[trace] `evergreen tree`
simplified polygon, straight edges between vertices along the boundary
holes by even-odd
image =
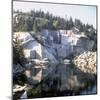
[[[20,41],[18,41],[17,37],[14,42],[13,40],[13,63],[16,64],[18,63],[22,65],[23,66],[26,62],[26,60],[23,53],[23,49],[20,45]]]
[[[40,9],[39,11],[31,10],[30,12],[24,13],[20,11],[14,11],[14,13],[18,14],[14,17],[13,26],[14,31],[32,31],[36,32],[41,30],[42,29],[60,29],[69,30],[73,28],[74,27],[78,28],[81,31],[79,32],[84,32],[86,33],[88,37],[93,35],[93,34],[95,30],[92,25],[86,24],[86,25],[79,20],[80,19],[75,19],[75,20],[74,22],[71,16],[68,20],[67,16],[66,19],[62,18],[59,16],[54,16],[48,12],[45,13],[45,12]],[[16,18],[19,21],[17,22],[16,23]],[[89,31],[90,30],[92,31]]]
[[[69,27],[70,29],[74,26],[72,17],[70,17],[69,22]]]
[[[37,32],[38,30],[37,22],[38,21],[34,20],[33,29],[34,32]]]

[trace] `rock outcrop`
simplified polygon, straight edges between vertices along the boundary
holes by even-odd
[[[49,52],[48,51],[45,46],[42,46],[39,42],[34,39],[35,38],[31,36],[30,33],[24,32],[26,33],[22,32],[24,33],[20,32],[22,33],[19,32],[17,32],[13,35],[15,36],[13,37],[18,39],[18,41],[22,42],[20,43],[23,48],[23,50],[25,58],[29,60],[30,59],[39,59],[48,58],[51,63],[57,63],[57,61],[53,54]]]

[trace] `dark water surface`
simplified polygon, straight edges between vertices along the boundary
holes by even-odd
[[[28,97],[30,98],[36,98],[40,97],[38,98],[47,97],[55,97],[64,96],[68,96],[83,95],[89,95],[96,94],[97,93],[97,89],[96,78],[92,84],[91,80],[88,85],[83,88],[79,89],[74,91],[75,90],[68,90],[60,91],[55,88],[54,90],[54,88],[50,90],[47,92],[42,90],[41,85],[40,83],[40,90],[38,94],[37,92],[34,96],[32,95]],[[60,73],[60,76],[61,74],[64,78],[65,75],[61,73],[64,73],[65,71],[66,75],[68,75],[68,74],[73,76],[75,75],[71,75],[74,73],[76,73],[76,75],[81,77],[79,73],[78,75],[77,69],[78,70],[73,64],[67,64],[69,65],[65,64],[63,64],[55,66],[57,67],[56,72],[56,74]],[[68,72],[66,73],[66,69]],[[71,76],[67,77],[70,78],[70,77]],[[53,86],[56,87],[56,86],[57,85]],[[33,93],[34,95],[34,90]],[[64,67],[64,71],[63,69]],[[73,73],[71,74],[69,73]],[[74,72],[75,71],[77,72]],[[84,76],[84,73],[83,74]]]

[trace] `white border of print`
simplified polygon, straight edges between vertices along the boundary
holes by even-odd
[[[12,50],[11,39],[12,41],[11,37],[12,36],[11,34],[12,30],[11,21],[12,21],[11,16],[12,9],[10,8],[12,7],[11,4],[12,1],[10,0],[0,0],[0,99],[3,100],[7,100],[11,99],[11,89],[12,85],[11,82],[11,75],[12,77],[11,73],[12,69],[11,70],[12,62]],[[78,1],[74,0],[31,0],[32,1],[38,1],[51,2],[64,3],[81,4],[97,5],[98,7],[98,16],[100,16],[100,0],[76,0]],[[77,96],[64,97],[48,98],[43,98],[40,100],[55,100],[53,99],[60,100],[67,100],[65,99],[70,100],[77,100],[79,99],[84,100],[88,99],[86,100],[98,100],[98,99],[100,95],[100,86],[98,83],[98,94],[96,95]],[[99,46],[100,44],[99,40],[100,38],[99,32],[100,34],[100,23],[98,23],[98,58],[100,54],[99,52],[100,50]],[[99,57],[98,60],[98,81],[100,81],[100,72],[99,74],[100,69],[99,64],[100,64]],[[100,20],[98,17],[98,22],[100,22]],[[26,0],[28,1],[30,1],[28,0]],[[38,98],[37,100],[39,100]]]

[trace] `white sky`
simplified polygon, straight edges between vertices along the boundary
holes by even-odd
[[[86,24],[86,23],[91,24],[96,28],[96,6],[88,6],[76,5],[72,5],[56,4],[44,3],[28,2],[23,2],[13,1],[13,9],[16,10],[20,10],[24,12],[26,12],[32,10],[32,9],[39,10],[41,9],[42,10],[45,12],[49,11],[51,13],[56,16],[59,16],[65,18],[65,16],[70,17],[70,15],[73,19],[77,18],[81,20],[82,22]]]

